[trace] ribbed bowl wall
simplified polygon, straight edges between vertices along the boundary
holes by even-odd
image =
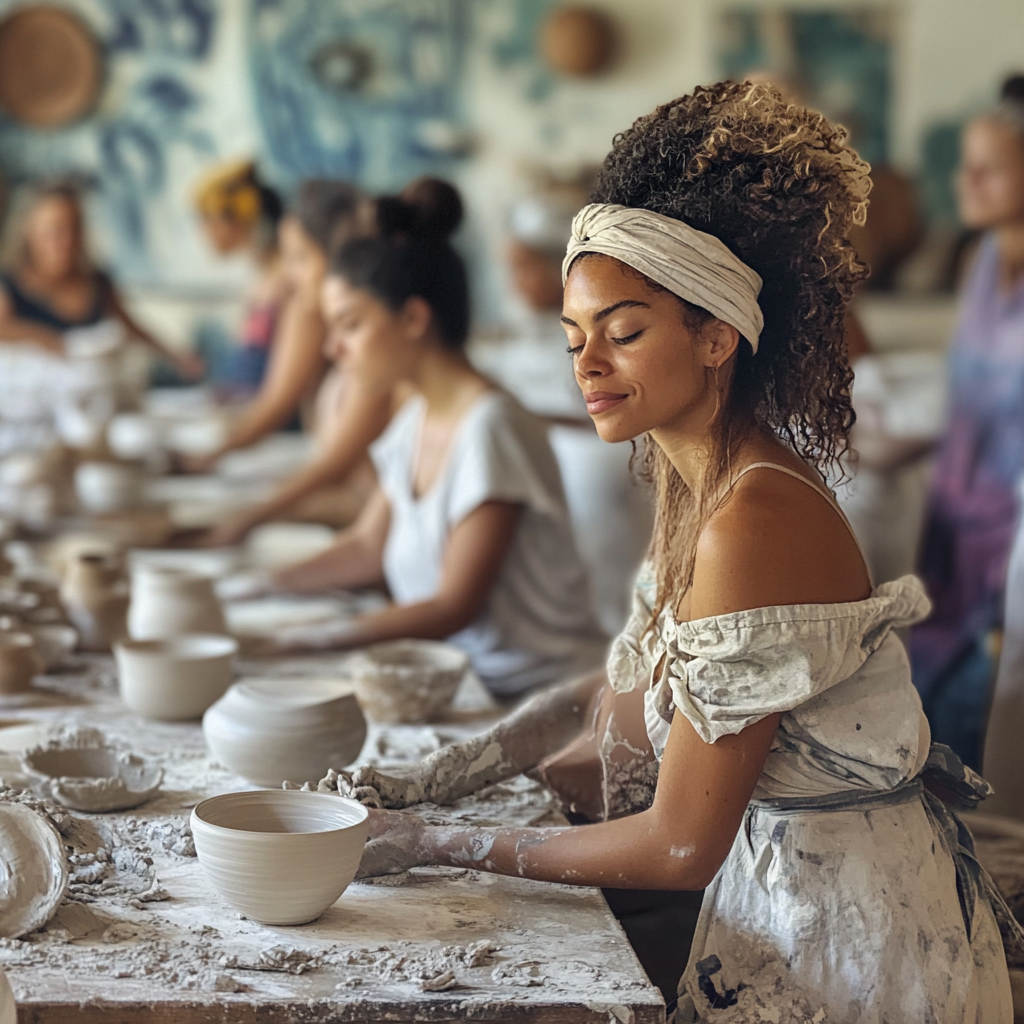
[[[248,918],[272,925],[296,925],[315,920],[342,895],[358,869],[368,830],[368,813],[357,802],[326,794],[285,791],[228,794],[205,801],[193,810],[191,822],[197,853],[204,872],[224,899]]]

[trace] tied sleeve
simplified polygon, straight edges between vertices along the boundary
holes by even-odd
[[[608,667],[614,689],[630,690],[643,681],[650,690],[649,704],[667,724],[676,710],[685,716],[705,742],[712,743],[723,736],[737,733],[772,714],[790,711],[852,676],[894,629],[913,624],[926,616],[930,606],[919,581],[910,576],[878,587],[868,599],[858,602],[767,607],[680,623],[663,613],[654,629],[641,633],[649,621],[649,609],[638,581],[633,615],[623,634],[614,642]],[[639,625],[644,605],[648,610],[647,622]]]

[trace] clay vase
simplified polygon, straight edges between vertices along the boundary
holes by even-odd
[[[319,679],[253,679],[237,683],[204,714],[203,729],[208,747],[215,758],[233,772],[256,785],[279,788],[284,781],[316,783],[331,768],[342,769],[357,759],[367,734],[366,721],[349,682]]]
[[[162,639],[194,633],[227,634],[227,627],[223,609],[213,590],[213,581],[207,577],[174,568],[142,564],[134,570],[132,580],[132,597],[128,617],[129,635],[135,640]]]
[[[360,803],[333,794],[266,790],[224,794],[201,802],[193,810],[190,823],[200,865],[210,882],[226,901],[250,919],[269,925],[299,925],[316,919],[340,897],[358,870],[368,831],[368,812]]]
[[[88,651],[110,651],[114,643],[126,635],[129,592],[119,562],[106,555],[83,553],[69,560],[60,589],[60,598],[70,621],[79,633],[81,649]]]
[[[44,671],[44,662],[36,650],[33,638],[29,634],[21,632],[0,633],[0,694],[15,694],[27,691],[34,676]]]

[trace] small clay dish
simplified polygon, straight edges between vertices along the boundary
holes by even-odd
[[[352,678],[357,699],[368,717],[376,722],[416,724],[431,721],[449,707],[469,666],[469,658],[463,651],[451,645],[436,641],[405,639],[376,644],[356,653],[344,666]]]
[[[22,756],[22,767],[37,794],[71,809],[89,812],[115,811],[135,807],[149,799],[159,790],[163,777],[163,769],[132,753],[95,741],[90,745],[65,745],[58,740],[27,750]]]
[[[268,925],[299,925],[315,920],[340,897],[354,877],[360,863],[368,831],[368,812],[360,803],[331,794],[276,790],[224,794],[199,803],[191,814],[191,827],[197,854],[205,875],[226,901],[247,917]]]

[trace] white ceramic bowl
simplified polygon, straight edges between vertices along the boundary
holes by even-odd
[[[184,720],[198,718],[225,693],[232,680],[232,661],[238,649],[237,641],[230,637],[211,634],[190,634],[159,640],[124,640],[115,646],[121,696],[126,705],[138,714],[160,720]]]
[[[360,803],[331,794],[276,790],[225,794],[203,801],[192,810],[191,826],[198,858],[208,879],[227,902],[250,919],[272,925],[297,925],[315,920],[340,897],[357,872],[368,832],[368,812]]]
[[[469,658],[463,651],[451,645],[437,641],[405,639],[376,644],[356,653],[344,666],[353,680],[356,694],[363,709],[372,720],[387,723],[420,723],[430,721],[450,705],[469,665]]]
[[[130,465],[97,461],[82,463],[76,468],[74,481],[76,496],[83,509],[90,513],[102,513],[119,511],[137,504],[142,496],[143,473],[139,467]]]
[[[256,785],[279,787],[286,780],[297,783],[318,782],[330,768],[343,769],[357,758],[367,735],[366,721],[348,680],[295,678],[291,679],[254,679],[237,682],[203,717],[203,730],[210,752],[227,768]]]

